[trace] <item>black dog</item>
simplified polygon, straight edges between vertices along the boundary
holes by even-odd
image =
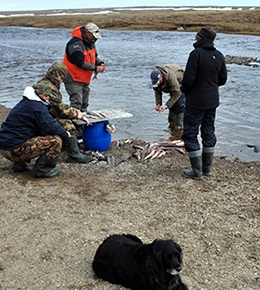
[[[181,270],[182,254],[181,247],[172,240],[156,240],[150,244],[143,244],[141,240],[137,237],[132,235],[114,235],[107,238],[99,247],[95,255],[92,266],[95,274],[105,280],[114,284],[118,284],[133,290],[188,290],[187,286],[183,284],[179,275]]]

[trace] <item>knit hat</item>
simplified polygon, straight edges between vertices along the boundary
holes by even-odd
[[[39,96],[42,94],[45,94],[46,96],[55,97],[52,93],[52,91],[51,87],[47,85],[41,84],[37,83],[39,84],[35,84],[33,87],[35,91],[35,94]]]
[[[158,69],[154,69],[151,74],[150,76],[152,83],[152,87],[158,87],[160,83],[159,81],[162,74],[160,70]]]
[[[205,38],[209,39],[214,40],[217,34],[216,31],[209,27],[202,27],[198,32],[196,35],[196,40],[199,40]]]
[[[100,30],[98,26],[96,24],[92,23],[88,23],[85,27],[85,29],[91,33],[92,33],[93,36],[97,39],[98,39],[102,38],[99,32],[100,32]]]

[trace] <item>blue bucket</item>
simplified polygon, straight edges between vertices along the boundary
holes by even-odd
[[[111,133],[107,132],[106,129],[106,124],[110,124],[109,123],[108,121],[103,121],[95,123],[88,125],[83,125],[82,133],[82,137],[84,145],[86,149],[86,150],[97,151],[106,151],[109,149],[111,141]]]

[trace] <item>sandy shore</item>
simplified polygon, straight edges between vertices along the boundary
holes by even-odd
[[[57,166],[61,171],[61,175],[52,179],[34,179],[29,172],[21,173],[14,173],[9,161],[0,156],[0,214],[1,226],[0,249],[0,289],[20,289],[33,290],[38,289],[61,290],[126,289],[116,285],[112,285],[94,277],[91,265],[96,250],[103,239],[112,234],[129,233],[139,236],[144,242],[149,243],[158,238],[173,239],[182,246],[184,263],[181,277],[190,289],[199,290],[203,289],[212,290],[235,289],[246,290],[259,289],[260,273],[260,238],[259,234],[260,218],[260,163],[244,163],[237,160],[229,161],[224,158],[214,158],[213,175],[199,180],[188,180],[180,174],[182,170],[189,167],[188,157],[173,149],[172,153],[158,159],[140,162],[131,155],[135,151],[130,143],[116,149],[115,144],[111,144],[110,150],[103,154],[113,156],[118,160],[128,159],[117,166],[108,165],[105,161],[88,164],[69,164],[65,162],[67,153],[63,153]],[[0,105],[0,124],[5,118],[9,110]]]
[[[140,162],[132,156],[134,148],[130,143],[118,148],[113,143],[104,155],[113,156],[117,161],[126,160],[115,166],[100,161],[89,164],[66,164],[66,152],[62,153],[57,167],[61,170],[61,175],[52,179],[34,179],[29,172],[19,173],[13,172],[10,162],[0,155],[0,217],[1,225],[0,248],[0,290],[26,289],[71,290],[117,290],[125,288],[102,281],[94,276],[91,265],[96,250],[103,239],[112,234],[130,233],[139,236],[144,242],[149,243],[158,238],[175,240],[182,246],[184,263],[181,277],[191,290],[221,290],[225,289],[240,290],[258,290],[260,281],[260,164],[253,162],[247,163],[236,160],[232,161],[219,157],[214,159],[213,174],[200,180],[189,180],[181,175],[182,170],[189,167],[188,157],[175,150],[158,159]],[[91,21],[96,23],[103,29],[154,30],[176,30],[181,26],[188,31],[196,31],[203,26],[211,26],[219,32],[260,35],[259,10],[252,10],[217,12],[127,12],[118,14],[74,16],[22,17],[0,18],[0,25],[73,28]],[[0,105],[0,125],[4,120],[10,110]]]

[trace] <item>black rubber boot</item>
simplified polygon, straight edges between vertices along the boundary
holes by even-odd
[[[23,172],[27,170],[30,171],[32,170],[32,167],[28,166],[28,163],[26,162],[13,162],[13,166],[12,167],[15,172]]]
[[[76,127],[76,133],[77,131],[76,135],[76,139],[82,139],[82,131],[83,125],[75,125]]]
[[[67,143],[67,147],[68,157],[67,162],[70,163],[88,163],[94,160],[94,158],[90,155],[85,155],[81,153],[79,149],[77,140],[75,136],[74,135],[70,137],[68,142]]]
[[[184,170],[183,173],[184,176],[191,179],[200,179],[202,176],[203,175],[202,170],[202,157],[200,151],[195,151],[191,152],[188,152],[192,169],[190,170]]]
[[[179,113],[177,114],[176,115],[176,125],[175,129],[178,129],[179,130],[183,128],[183,123],[184,113]]]
[[[57,159],[59,158],[52,159],[54,160],[48,159],[46,155],[41,155],[36,161],[32,171],[34,177],[37,178],[42,178],[44,177],[49,178],[57,176],[60,174],[60,170],[59,169],[55,169],[56,163],[57,165]]]
[[[202,157],[202,161],[203,167],[202,165],[203,175],[210,175],[211,173],[211,166],[213,161],[214,151],[214,147],[203,147]]]

